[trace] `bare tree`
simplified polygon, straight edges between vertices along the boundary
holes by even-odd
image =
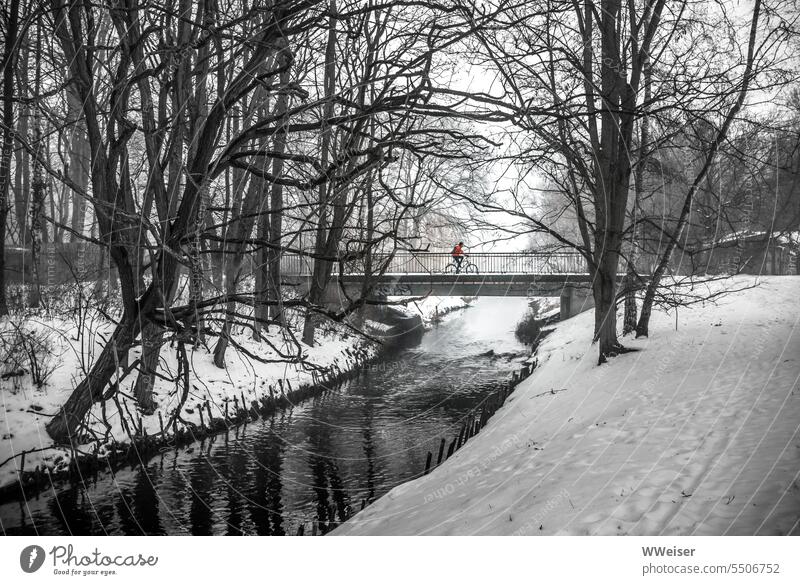
[[[740,89],[735,102],[724,119],[712,142],[704,163],[694,179],[686,195],[674,232],[668,240],[666,246],[652,275],[646,290],[639,319],[636,326],[636,333],[637,337],[648,335],[653,302],[662,278],[668,266],[673,251],[686,225],[695,193],[704,180],[717,154],[720,145],[726,138],[730,128],[743,105],[749,89],[752,77],[757,48],[757,37],[761,0],[756,0],[753,8],[751,25],[747,47],[747,55]]]
[[[631,184],[648,183],[646,160],[697,120],[713,121],[720,108],[727,108],[740,90],[744,66],[739,61],[740,49],[747,44],[738,33],[738,17],[717,9],[702,13],[688,2],[669,6],[658,0],[642,3],[618,0],[575,2],[545,0],[520,6],[501,3],[494,26],[480,31],[471,58],[500,77],[490,92],[471,102],[509,114],[508,134],[513,147],[504,155],[517,167],[523,191],[528,170],[534,167],[555,189],[550,217],[565,219],[557,225],[537,213],[522,191],[491,200],[471,201],[481,213],[509,210],[522,221],[516,228],[503,228],[509,233],[538,233],[553,246],[575,250],[584,255],[592,282],[595,311],[594,338],[598,344],[600,363],[625,349],[618,340],[616,326],[619,262],[623,258],[626,235],[631,242],[627,255],[644,246],[634,238],[644,218],[634,215],[630,198]],[[761,27],[765,34],[756,71],[747,70],[746,77],[758,77],[761,87],[772,87],[768,72],[780,73],[773,55],[791,27]],[[643,276],[631,273],[623,292],[645,286]],[[646,132],[635,133],[637,122]],[[658,287],[659,277],[650,282]]]
[[[2,63],[3,85],[3,125],[2,142],[0,153],[0,316],[8,314],[8,306],[6,296],[5,269],[5,250],[6,228],[9,206],[9,190],[11,179],[11,161],[14,144],[13,136],[14,128],[14,107],[16,60],[18,52],[19,18],[20,0],[12,0],[7,7],[5,17],[6,24],[5,37],[5,47]]]

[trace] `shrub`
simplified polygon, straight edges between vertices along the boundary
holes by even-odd
[[[515,336],[520,342],[527,345],[532,345],[540,338],[542,327],[546,322],[537,318],[537,309],[533,308],[528,311],[520,322],[516,325]]]
[[[58,365],[54,355],[55,344],[53,340],[53,333],[44,329],[25,327],[19,322],[12,318],[6,322],[6,326],[0,332],[0,360],[3,364],[3,377],[19,376],[25,373],[30,374],[32,382],[39,388],[44,387]]]

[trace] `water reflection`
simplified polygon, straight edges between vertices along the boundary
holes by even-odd
[[[374,499],[423,470],[427,451],[437,452],[442,436],[450,440],[458,431],[469,411],[501,381],[524,355],[526,349],[514,339],[513,328],[527,307],[522,299],[481,299],[470,309],[450,316],[445,322],[426,334],[418,345],[395,350],[384,367],[373,368],[343,388],[311,400],[266,420],[261,420],[185,448],[166,452],[144,465],[104,474],[82,485],[62,485],[22,504],[15,502],[0,506],[2,529],[9,534],[247,534],[272,535],[295,534],[300,523],[318,522],[321,528],[346,516],[348,509],[359,510],[362,500]],[[504,357],[481,355],[490,349]]]

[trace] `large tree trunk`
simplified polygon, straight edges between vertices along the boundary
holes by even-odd
[[[627,100],[630,107],[630,92],[625,96],[625,82],[621,75],[620,40],[617,25],[620,8],[620,0],[603,0],[600,25],[602,56],[601,81],[606,109],[601,115],[602,122],[594,197],[596,223],[595,242],[595,259],[596,271],[593,287],[595,306],[595,328],[594,337],[599,346],[599,363],[604,363],[608,357],[616,355],[622,348],[617,339],[616,310],[617,275],[629,186],[630,164],[628,153],[630,142],[632,118],[631,112],[622,112],[623,101]]]
[[[225,270],[224,277],[225,296],[229,297],[235,294],[243,262],[245,258],[246,241],[251,234],[259,206],[264,196],[264,180],[258,177],[252,177],[249,182],[243,202],[231,227],[232,242],[224,244]],[[226,313],[223,324],[223,330],[217,341],[214,351],[214,362],[217,367],[225,368],[225,355],[229,342],[232,316],[226,314],[235,312],[236,303],[226,299]],[[235,183],[234,189],[238,189],[239,185]]]
[[[156,323],[149,321],[143,326],[141,335],[142,347],[139,370],[133,392],[139,407],[144,414],[152,414],[158,406],[153,398],[153,391],[160,360],[160,350],[163,343],[164,329]]]
[[[209,185],[205,181],[200,190],[199,201],[193,225],[194,234],[191,239],[188,252],[190,269],[189,282],[189,302],[193,311],[193,324],[196,329],[196,344],[204,340],[203,330],[204,325],[202,317],[197,308],[203,297],[204,268],[201,253],[202,246],[200,234],[203,229],[205,216],[207,207],[206,202]]]
[[[256,341],[262,341],[262,332],[270,316],[269,308],[270,268],[270,250],[262,243],[272,241],[272,214],[276,211],[272,209],[272,202],[268,200],[267,184],[262,178],[253,176],[251,182],[253,193],[257,197],[250,200],[248,213],[256,216],[247,219],[248,236],[255,220],[256,238],[261,242],[255,254],[254,269],[254,297],[252,338]],[[272,168],[274,176],[280,176],[283,169],[283,160],[276,156],[272,161]],[[282,132],[279,128],[274,138],[276,152],[284,153],[283,149],[279,145]],[[276,101],[276,113],[282,108],[281,103],[285,104],[285,96],[279,95]],[[274,201],[274,192],[277,187],[282,191],[282,186],[272,184],[271,189]],[[268,145],[263,141],[259,147],[265,149]],[[266,115],[265,109],[258,109],[262,114]],[[285,113],[285,106],[281,114]],[[281,74],[281,79],[286,78]]]
[[[153,398],[153,391],[160,360],[160,352],[164,342],[165,329],[158,323],[148,320],[142,325],[141,337],[142,349],[139,369],[133,393],[140,409],[146,414],[152,414],[158,406]],[[177,287],[178,278],[172,278],[169,289],[165,291],[160,305],[167,308],[172,303]]]
[[[112,335],[86,377],[71,394],[68,400],[46,427],[48,434],[57,443],[72,443],[79,432],[85,416],[93,403],[103,398],[103,393],[120,366],[126,364],[129,351],[154,309],[164,306],[164,299],[170,297],[176,287],[179,265],[174,253],[161,252],[153,272],[153,279],[145,293],[138,300],[135,295],[136,277],[129,257],[127,244],[122,239],[125,230],[117,230],[105,237],[111,242],[109,251],[118,272],[122,296],[123,314]],[[105,181],[104,164],[93,173],[93,181]],[[116,222],[103,217],[101,230],[107,233]],[[101,184],[93,184],[94,189],[100,189]],[[148,402],[143,395],[143,402]],[[153,368],[158,367],[151,362]]]
[[[226,265],[223,276],[224,284],[223,283],[226,300],[226,314],[224,318],[223,326],[214,349],[214,355],[213,360],[215,365],[219,368],[225,368],[225,356],[229,343],[229,337],[231,333],[231,319],[234,318],[228,314],[235,312],[236,307],[236,303],[229,298],[236,293],[237,282],[239,270],[239,266],[233,266],[231,262],[230,265]]]
[[[44,156],[44,143],[42,127],[42,116],[40,107],[34,104],[34,131],[35,154],[33,162],[33,174],[31,190],[31,266],[34,281],[31,288],[30,303],[31,307],[39,307],[41,300],[41,279],[39,263],[42,239],[46,241],[46,227],[41,220],[45,202],[45,184],[41,160]],[[36,63],[35,71],[34,100],[40,96],[41,80],[41,25],[37,23],[35,59]]]
[[[283,202],[282,191],[282,186],[273,185],[272,191],[269,236],[270,247],[267,252],[268,276],[267,288],[268,314],[271,321],[284,322],[284,316],[281,304],[281,261],[282,253],[280,249],[282,233],[282,206]]]
[[[11,0],[6,17],[7,25],[2,69],[3,73],[3,123],[2,144],[0,154],[0,316],[8,314],[8,309],[6,295],[5,270],[5,251],[6,225],[9,207],[10,165],[13,147],[13,134],[14,122],[13,109],[15,62],[18,49],[17,45],[19,0]]]
[[[163,304],[162,299],[166,296],[161,291],[173,291],[176,284],[179,265],[173,254],[161,253],[157,269],[153,271],[153,275],[163,275],[163,281],[156,277],[138,301],[134,298],[135,276],[125,248],[117,244],[111,247],[111,253],[120,275],[120,284],[123,294],[123,316],[86,377],[71,394],[68,400],[46,426],[47,432],[56,443],[72,443],[78,435],[84,419],[93,403],[103,399],[103,394],[120,366],[127,362],[129,351],[147,320],[150,313]]]
[[[31,195],[31,218],[30,222],[31,254],[31,265],[33,278],[29,300],[30,307],[39,307],[41,299],[41,283],[40,264],[42,235],[46,232],[41,218],[44,210],[45,196],[45,185],[42,167],[38,157],[42,155],[42,135],[38,113],[34,125],[34,133],[36,145],[36,156],[34,162]]]
[[[15,219],[20,246],[26,248],[29,244],[29,238],[28,207],[30,203],[30,156],[28,150],[24,148],[18,148],[15,152]],[[29,131],[30,106],[26,100],[18,105],[17,134],[27,139]],[[21,46],[17,69],[17,75],[26,81],[29,49],[26,44]],[[21,99],[26,98],[26,87],[19,87],[18,92]]]
[[[204,321],[196,308],[203,296],[203,282],[205,278],[205,270],[202,253],[204,249],[205,239],[202,235],[207,226],[207,211],[210,199],[210,185],[208,179],[204,179],[200,187],[197,205],[193,206],[192,229],[194,233],[189,249],[190,273],[189,300],[194,309],[194,323],[197,333],[196,342],[204,342]],[[208,117],[208,99],[207,82],[210,64],[209,55],[210,43],[202,43],[197,54],[197,71],[194,83],[190,85],[189,116],[190,136],[198,136]],[[197,24],[207,27],[214,27],[214,4],[210,2],[203,2],[197,14]],[[190,158],[194,158],[202,146],[195,141],[189,141],[188,148]]]
[[[623,281],[624,299],[623,335],[633,332],[635,329],[637,318],[637,304],[636,295],[637,281],[634,261],[629,255],[635,254],[633,249],[630,250],[626,269],[626,273]]]
[[[67,176],[83,193],[73,191],[71,205],[71,227],[73,231],[70,237],[70,241],[75,242],[80,240],[79,235],[84,233],[87,202],[85,193],[88,186],[90,158],[88,141],[79,98],[73,85],[68,85],[66,91],[68,111],[67,122],[70,126],[68,145],[69,150]]]
[[[46,427],[48,434],[58,443],[74,443],[80,431],[85,415],[94,403],[102,399],[104,391],[120,363],[124,361],[137,333],[136,319],[121,322],[116,328],[110,340],[104,347],[88,375],[72,393],[57,415],[53,417]]]
[[[264,178],[254,175],[250,177],[249,184],[242,169],[235,169],[233,173],[234,198],[231,207],[231,215],[230,226],[226,233],[232,234],[232,242],[225,241],[223,245],[225,269],[225,294],[229,296],[235,294],[245,257],[246,240],[250,238],[254,226],[258,221],[257,238],[268,239],[265,230],[269,221],[267,206],[267,184]],[[253,330],[253,338],[259,341],[262,323],[268,316],[264,304],[260,302],[267,295],[264,291],[263,273],[266,269],[266,262],[263,257],[263,247],[257,252],[258,264],[255,268],[256,289],[254,295],[255,300]],[[270,96],[260,88],[254,94],[249,107],[243,105],[242,110],[248,112],[242,124],[247,124],[254,118],[270,116],[269,107]],[[225,366],[225,355],[229,342],[232,317],[226,314],[224,318],[223,330],[217,342],[214,353],[214,363],[221,368]],[[268,144],[267,140],[262,138],[253,145],[260,152],[266,151]],[[262,71],[269,71],[273,69],[276,59],[271,56],[262,66]],[[236,310],[236,302],[226,301],[228,314]],[[277,99],[276,112],[282,115],[286,110],[280,111],[280,103],[284,96],[280,95]],[[239,124],[238,120],[233,120],[233,129],[238,132]],[[288,81],[288,70],[280,79]],[[243,189],[247,183],[247,190]]]
[[[373,177],[371,173],[367,179],[365,187],[366,205],[366,211],[364,235],[364,239],[366,247],[364,258],[364,278],[361,290],[361,298],[364,299],[368,296],[370,288],[374,285],[373,278],[373,250],[372,241],[374,237],[374,199],[372,190],[373,188]],[[358,312],[358,319],[359,325],[363,325],[366,314],[367,305],[363,305]]]
[[[332,117],[334,110],[334,104],[333,97],[335,92],[336,72],[335,52],[336,46],[336,0],[330,0],[330,12],[326,50],[324,81],[324,96],[326,101],[323,110],[323,119],[328,120]],[[314,252],[318,255],[324,255],[329,239],[327,235],[327,225],[328,203],[329,194],[333,192],[333,180],[321,184],[319,188],[319,210]],[[313,305],[319,304],[330,277],[332,267],[330,261],[322,258],[315,258],[308,297],[309,302]],[[331,128],[325,122],[321,129],[320,164],[323,169],[327,168],[330,155],[331,143]],[[315,327],[313,310],[308,309],[305,318],[302,339],[304,343],[310,346],[314,346]]]
[[[283,313],[280,305],[281,299],[281,275],[280,266],[282,253],[280,249],[282,238],[283,224],[283,185],[276,183],[271,186],[270,197],[270,213],[269,240],[270,246],[267,251],[266,258],[268,266],[266,298],[268,302],[269,318],[275,321],[283,321]],[[286,89],[290,80],[290,65],[293,57],[287,47],[282,51],[280,63],[285,68],[280,75],[280,86],[285,89],[278,96],[276,104],[276,116],[285,117],[288,107],[288,97]],[[286,149],[286,129],[282,126],[275,134],[274,143],[275,152],[279,155],[283,154]],[[283,172],[283,160],[282,156],[276,156],[273,162],[273,175],[277,177],[281,176]]]
[[[605,243],[606,248],[599,256],[596,262],[597,268],[593,281],[593,295],[595,303],[595,327],[594,338],[599,346],[599,363],[605,362],[607,358],[618,354],[622,349],[617,337],[616,316],[617,278],[619,254],[613,251],[615,246],[620,246],[619,242],[614,242],[613,236],[609,235]],[[598,242],[599,247],[604,244]]]
[[[641,121],[641,125],[637,164],[634,174],[634,199],[632,209],[633,224],[627,262],[626,273],[623,285],[625,293],[623,328],[623,335],[633,332],[636,326],[637,318],[637,307],[636,292],[638,287],[636,265],[636,259],[638,252],[638,247],[641,243],[639,236],[640,229],[638,225],[640,204],[643,187],[643,182],[649,138],[649,121],[646,112]],[[643,65],[644,73],[644,103],[649,104],[651,97],[651,70],[648,55]]]
[[[267,302],[270,276],[269,271],[269,249],[261,244],[256,256],[255,277],[255,289],[254,300],[255,304],[253,310],[254,317],[253,328],[253,340],[261,341],[265,321],[270,316]],[[269,213],[262,208],[258,216],[256,230],[257,239],[262,242],[270,240],[270,220]]]

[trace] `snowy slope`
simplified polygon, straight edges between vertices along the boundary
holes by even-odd
[[[759,287],[727,295],[714,304],[706,303],[680,309],[676,319],[675,311],[654,313],[650,340],[623,339],[624,343],[641,351],[617,357],[605,366],[596,366],[596,348],[589,343],[593,317],[590,311],[561,324],[539,349],[539,366],[479,435],[430,475],[396,488],[342,526],[336,534],[773,534],[800,533],[800,301],[800,276],[761,278]],[[724,284],[731,289],[752,284],[752,277],[735,277]]]

